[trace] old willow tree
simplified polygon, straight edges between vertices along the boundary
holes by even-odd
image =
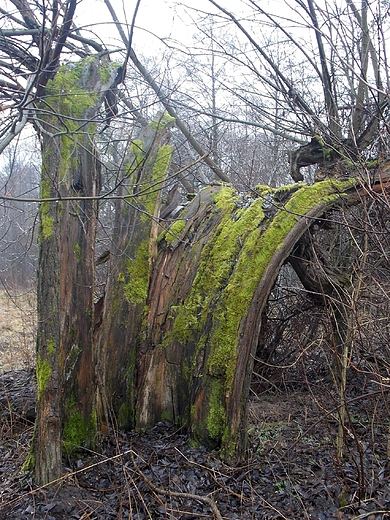
[[[41,197],[45,200],[40,207],[39,251],[37,357],[38,403],[34,455],[38,482],[47,482],[61,476],[62,441],[73,443],[93,437],[96,422],[94,408],[95,378],[92,352],[94,303],[94,253],[98,206],[97,197],[100,190],[100,163],[94,144],[95,122],[96,114],[112,81],[112,67],[96,58],[91,57],[71,65],[60,67],[54,78],[49,80],[45,88],[36,114],[42,143]]]
[[[310,142],[290,154],[293,180],[302,181],[301,167],[320,163],[321,170],[313,187],[298,182],[286,188],[252,187],[251,197],[238,194],[223,169],[213,162],[178,116],[178,107],[185,106],[174,98],[181,89],[163,89],[140,63],[131,45],[132,35],[125,35],[110,5],[106,0],[124,43],[123,68],[110,64],[105,48],[74,30],[75,0],[51,1],[49,10],[43,2],[10,0],[14,7],[0,36],[2,110],[9,116],[0,135],[0,152],[31,121],[41,138],[42,158],[39,242],[37,369],[38,387],[38,412],[33,451],[37,481],[42,484],[61,476],[63,450],[73,450],[94,442],[99,428],[104,434],[110,427],[146,428],[165,418],[187,429],[195,440],[211,448],[219,448],[226,458],[240,457],[245,449],[247,403],[254,356],[259,340],[263,309],[283,262],[290,261],[307,291],[328,297],[348,293],[350,280],[339,276],[339,266],[323,265],[327,280],[311,269],[313,261],[302,237],[313,223],[321,222],[327,210],[337,206],[358,204],[365,196],[387,188],[387,165],[366,160],[383,155],[388,127],[388,97],[381,81],[380,64],[368,26],[366,1],[360,14],[348,0],[350,17],[360,38],[359,53],[355,53],[355,32],[350,49],[327,44],[336,18],[310,0],[296,2],[309,22],[318,48],[306,53],[304,45],[282,30],[288,41],[313,70],[324,92],[322,101],[310,97],[321,89],[307,89],[293,82],[289,73],[258,43],[240,19],[213,0],[208,1],[224,27],[228,21],[251,48],[250,52],[239,52],[238,66],[248,56],[248,68],[259,82],[259,97],[242,99],[242,93],[254,91],[243,86],[226,89],[226,93],[240,92],[240,103],[231,102],[225,120],[231,120],[231,106],[257,107],[264,121],[256,126],[279,134],[310,138]],[[100,193],[100,158],[95,146],[96,136],[116,113],[115,92],[131,62],[166,112],[139,130],[136,140],[131,135],[117,175],[114,230],[110,236],[109,266],[105,294],[95,303],[95,243]],[[170,128],[175,124],[213,173],[226,184],[205,187],[169,226],[163,218],[164,181],[171,157]],[[275,100],[288,116],[279,127],[270,128],[270,121],[281,121],[263,99]],[[255,14],[265,16],[279,31],[280,23],[251,2]],[[67,65],[59,65],[65,51],[73,57]],[[128,99],[122,102],[133,115],[137,112]],[[358,61],[358,74],[349,62],[351,56]],[[341,78],[346,77],[350,85],[340,89]],[[243,121],[238,113],[233,122]]]
[[[368,192],[382,191],[387,182],[389,165],[385,164],[359,178],[357,170],[350,178],[339,179],[332,177],[309,186],[300,183],[277,189],[258,187],[257,194],[250,198],[240,196],[232,186],[216,185],[203,189],[182,212],[170,227],[161,229],[158,235],[149,232],[150,225],[140,218],[136,227],[129,232],[127,220],[120,233],[124,239],[116,238],[110,278],[106,294],[106,310],[102,317],[100,345],[102,381],[99,390],[106,406],[104,419],[115,419],[115,426],[124,427],[148,428],[162,420],[167,419],[188,430],[194,440],[210,448],[219,448],[223,456],[229,459],[237,459],[245,453],[247,408],[254,358],[258,344],[263,310],[282,265],[288,260],[296,271],[306,289],[317,298],[335,298],[344,291],[348,292],[352,283],[347,276],[339,276],[342,269],[350,271],[349,265],[315,264],[301,239],[311,226],[327,220],[325,216],[330,209],[343,206],[351,207],[364,201]],[[121,253],[130,247],[131,260],[121,260]],[[375,175],[378,181],[370,186],[368,174]]]

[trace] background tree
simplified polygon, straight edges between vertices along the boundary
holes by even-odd
[[[38,194],[39,174],[39,155],[26,144],[20,143],[19,146],[9,146],[3,154],[3,165],[0,177],[1,194],[9,199],[1,208],[1,251],[0,270],[2,274],[1,281],[8,290],[16,286],[26,287],[30,285],[34,286],[36,279],[36,264],[37,260],[36,237],[34,231],[36,220],[36,202],[29,203],[18,199],[36,198]]]

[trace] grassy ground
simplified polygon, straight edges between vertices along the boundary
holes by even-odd
[[[33,289],[8,292],[4,290],[0,290],[0,373],[12,370],[30,368],[34,365],[35,353],[36,317],[35,291]]]

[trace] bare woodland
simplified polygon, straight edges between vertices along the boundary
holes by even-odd
[[[280,9],[280,3],[207,1],[175,3],[176,16],[192,30],[190,43],[173,34],[160,38],[148,34],[157,51],[148,56],[143,45],[145,27],[139,26],[142,0],[127,7],[126,22],[121,8],[109,0],[102,2],[107,23],[94,25],[81,17],[84,1],[8,0],[0,10],[0,121],[1,281],[6,292],[31,289],[37,297],[36,364],[37,398],[34,435],[25,466],[39,486],[47,486],[64,476],[64,458],[95,447],[115,431],[150,431],[164,421],[186,433],[193,445],[215,451],[225,464],[242,464],[254,450],[253,430],[248,425],[258,397],[305,387],[310,399],[323,410],[323,421],[334,421],[334,456],[341,468],[352,441],[357,456],[355,481],[342,489],[361,504],[369,496],[363,444],[355,430],[350,403],[371,396],[374,408],[370,419],[373,446],[377,427],[383,434],[377,474],[387,472],[390,440],[388,436],[390,240],[389,221],[389,90],[388,55],[389,5],[387,1],[325,2],[294,0]],[[320,381],[333,402],[331,410],[320,403]],[[213,498],[202,498],[215,518],[223,518]],[[389,514],[390,502],[378,505],[378,515]],[[151,490],[162,495],[164,490],[145,477]]]

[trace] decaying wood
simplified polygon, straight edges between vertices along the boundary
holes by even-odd
[[[147,294],[147,284],[143,295],[140,289],[140,279],[146,278],[146,285],[156,252],[157,234],[161,230],[159,225],[161,192],[164,180],[156,181],[154,171],[159,150],[167,144],[170,138],[170,122],[162,126],[161,121],[162,116],[158,115],[152,123],[143,127],[127,160],[123,181],[119,190],[123,197],[116,202],[116,217],[109,258],[109,274],[105,290],[105,296],[95,307],[96,319],[95,338],[96,350],[95,361],[98,387],[97,410],[101,428],[105,433],[108,424],[115,417],[116,425],[126,428],[135,426],[135,404],[137,392],[136,375],[141,369],[144,312]],[[130,196],[130,204],[126,197]]]
[[[335,143],[327,144],[320,136],[313,136],[309,143],[289,152],[290,168],[290,172],[291,176],[295,182],[299,182],[305,180],[300,170],[301,168],[316,164],[321,168],[331,171],[330,175],[334,175],[333,169],[342,168],[346,169],[343,161],[348,160],[350,164],[356,158],[357,152],[351,140],[345,139]],[[353,170],[351,175],[354,175]]]
[[[66,76],[80,96],[57,89],[55,80],[49,85],[45,100],[47,104],[39,115],[41,123],[42,163],[41,188],[43,198],[57,201],[43,202],[40,207],[39,260],[37,301],[38,305],[37,364],[38,396],[36,430],[34,441],[35,468],[37,483],[42,484],[55,480],[62,474],[62,460],[63,440],[71,446],[90,442],[94,434],[95,374],[93,360],[93,315],[95,275],[94,252],[98,210],[97,198],[100,188],[100,163],[91,138],[96,130],[94,120],[110,81],[110,74],[106,75],[107,85],[103,85],[101,72],[104,62],[97,59],[90,59],[75,65],[81,74],[75,75],[73,65],[58,72],[60,81]],[[74,200],[75,193],[85,195],[79,202]],[[72,96],[72,103],[65,103],[66,95]],[[89,93],[96,92],[96,98]]]
[[[342,201],[346,204],[357,204],[372,185],[375,189],[385,189],[387,167],[382,167],[368,189],[367,180],[347,182],[339,185],[332,180],[328,186],[334,186],[332,198],[325,195],[302,210],[297,209],[294,223],[271,258],[252,295],[251,302],[236,331],[236,349],[231,351],[234,358],[230,360],[233,373],[231,381],[222,366],[220,373],[208,369],[213,353],[213,334],[222,323],[216,323],[215,306],[220,305],[225,290],[229,290],[229,277],[222,287],[218,287],[210,302],[203,328],[199,331],[195,328],[190,334],[180,339],[174,334],[176,309],[186,305],[186,300],[197,278],[202,258],[214,239],[224,213],[215,207],[215,197],[225,187],[213,186],[203,190],[179,216],[185,223],[183,230],[167,244],[161,243],[157,260],[152,271],[149,289],[147,323],[144,342],[137,358],[137,393],[135,423],[140,428],[149,427],[165,417],[182,426],[186,426],[198,441],[210,447],[219,447],[230,456],[242,456],[245,450],[247,405],[254,358],[258,341],[263,309],[282,266],[294,254],[298,255],[297,245],[311,225],[319,220],[328,209]],[[265,213],[258,223],[259,237],[284,213],[288,219],[287,203],[297,189],[294,185],[289,193],[287,187],[282,198],[278,193],[273,211]],[[220,412],[221,416],[214,419],[224,424],[216,435],[208,430],[215,414]],[[318,280],[311,277],[312,291],[320,291]],[[319,182],[317,186],[304,188],[314,193],[323,185]],[[237,193],[237,207],[244,206],[243,202]],[[215,393],[214,384],[225,392]],[[236,218],[234,208],[231,215],[232,224]],[[199,312],[203,312],[201,297],[199,303]],[[196,323],[197,315],[188,316]],[[234,306],[226,311],[235,312]],[[214,409],[216,400],[219,412]],[[248,272],[248,278],[255,273]]]

